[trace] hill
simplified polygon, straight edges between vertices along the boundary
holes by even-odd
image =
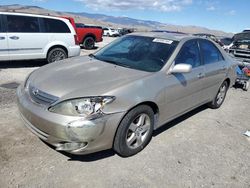
[[[122,27],[129,28],[134,28],[139,31],[159,30],[163,30],[176,31],[187,33],[206,33],[213,34],[217,36],[232,36],[232,33],[227,33],[223,31],[216,30],[212,30],[204,27],[194,26],[185,26],[177,25],[162,23],[154,21],[144,20],[135,19],[127,17],[118,17],[110,16],[102,14],[91,14],[83,12],[79,13],[75,12],[60,12],[46,9],[36,6],[26,6],[15,4],[13,5],[8,5],[0,6],[0,11],[9,12],[16,12],[29,13],[49,15],[60,16],[69,16],[74,18],[76,22],[80,22],[86,24],[97,25],[105,27],[113,27],[117,28]]]

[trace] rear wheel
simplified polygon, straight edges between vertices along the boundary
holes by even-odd
[[[50,50],[47,56],[47,59],[48,63],[51,63],[62,60],[67,58],[67,54],[65,50],[61,48],[52,48],[54,49]]]
[[[86,37],[83,42],[83,47],[86,49],[93,49],[95,45],[95,41],[93,37]]]
[[[115,137],[114,144],[114,149],[120,156],[127,157],[131,156],[143,150],[150,141],[152,137],[154,120],[154,113],[152,109],[148,106],[144,105],[142,105],[133,109],[124,117],[119,126]]]
[[[216,96],[212,102],[208,104],[210,108],[215,109],[219,108],[223,103],[225,99],[227,91],[229,86],[227,81],[224,81],[220,87],[218,92]]]

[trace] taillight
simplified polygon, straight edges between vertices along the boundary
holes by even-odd
[[[74,35],[75,43],[75,45],[79,45],[79,40],[77,35]]]

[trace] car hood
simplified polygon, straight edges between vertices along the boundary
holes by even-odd
[[[61,62],[54,63],[44,66],[37,70],[31,75],[29,80],[31,85],[38,89],[51,95],[57,96],[62,99],[70,98],[74,98],[86,96],[95,96],[102,95],[111,91],[141,78],[153,74],[151,73],[137,70],[119,66],[93,59],[87,56],[83,56],[85,57],[80,57],[68,59]]]

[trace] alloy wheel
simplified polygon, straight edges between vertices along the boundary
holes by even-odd
[[[151,122],[149,117],[147,114],[143,113],[138,116],[133,120],[128,129],[126,136],[126,143],[129,148],[134,149],[135,149],[141,146],[145,141],[146,140],[150,130],[151,124]]]

